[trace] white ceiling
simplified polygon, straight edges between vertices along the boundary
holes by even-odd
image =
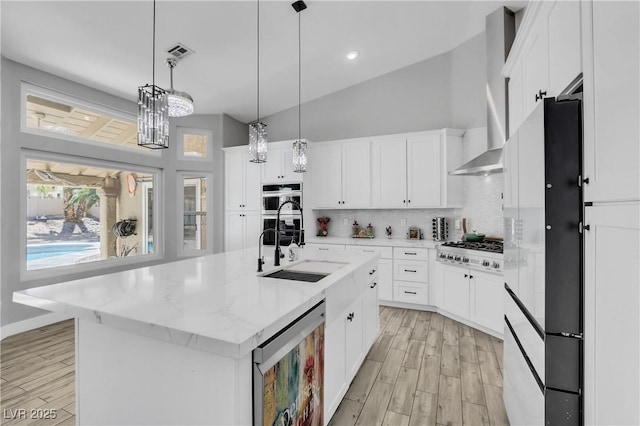
[[[308,9],[301,13],[302,63],[302,101],[311,100],[450,50],[484,30],[485,16],[503,4],[519,10],[527,1],[351,1],[307,0]],[[152,1],[20,1],[2,0],[1,5],[2,53],[5,57],[116,95],[134,101],[138,86],[152,82]],[[196,114],[226,113],[239,120],[249,122],[256,119],[256,1],[177,1],[159,0],[157,4],[156,69],[156,85],[169,88],[169,72],[164,62],[167,49],[179,41],[197,52],[180,62],[174,71],[174,89],[189,92],[194,97]],[[260,116],[267,116],[298,104],[298,18],[289,1],[260,1]],[[344,56],[352,48],[362,53],[356,62],[348,62]]]

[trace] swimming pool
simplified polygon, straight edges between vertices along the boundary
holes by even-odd
[[[100,242],[94,243],[55,243],[47,244],[27,245],[26,252],[27,268],[28,270],[73,264],[78,260],[85,257],[95,255],[100,253]]]

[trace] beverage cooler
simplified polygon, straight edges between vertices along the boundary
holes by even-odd
[[[254,408],[253,421],[254,426],[271,426],[275,425],[292,426],[324,426],[323,388],[324,368],[324,326],[325,304],[321,302],[315,306],[253,352],[253,404]]]

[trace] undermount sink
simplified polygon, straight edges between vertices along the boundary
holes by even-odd
[[[346,263],[336,262],[322,261],[304,260],[304,261],[285,267],[282,269],[263,275],[265,277],[291,280],[307,282],[317,282],[346,265]]]

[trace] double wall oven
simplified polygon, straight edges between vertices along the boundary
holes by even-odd
[[[303,208],[302,183],[288,183],[284,184],[267,184],[262,186],[262,214],[263,230],[276,228],[278,209],[281,204],[286,201],[292,200]],[[288,246],[294,237],[298,240],[300,239],[301,225],[302,221],[301,212],[295,208],[290,202],[282,207],[280,214],[280,242],[281,246]],[[263,237],[263,241],[264,245],[275,245],[275,232],[266,232]]]

